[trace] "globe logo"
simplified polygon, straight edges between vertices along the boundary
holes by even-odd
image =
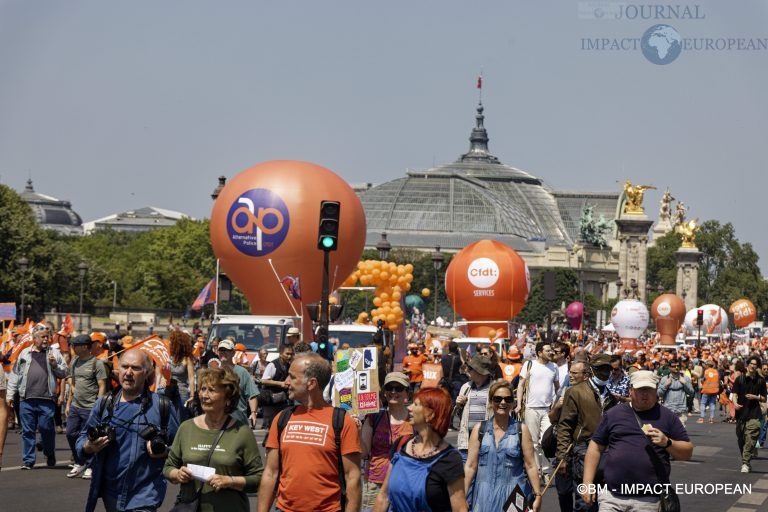
[[[659,65],[665,65],[670,63],[677,59],[681,52],[682,48],[682,39],[678,32],[672,27],[668,25],[661,24],[653,26],[646,31],[641,38],[641,50],[646,59],[652,63]]]
[[[594,12],[594,17],[599,19],[603,17],[604,16],[604,12],[601,8],[597,8]]]

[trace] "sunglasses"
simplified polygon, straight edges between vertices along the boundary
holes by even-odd
[[[384,386],[384,390],[388,392],[398,392],[396,393],[404,392],[406,388],[404,386],[397,384],[393,385],[388,385]]]
[[[502,401],[506,403],[512,403],[515,399],[511,396],[496,396],[492,397],[493,404],[494,403],[499,405]]]
[[[485,356],[490,356],[490,352],[480,352],[480,355]]]

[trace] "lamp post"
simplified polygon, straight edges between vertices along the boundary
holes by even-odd
[[[431,258],[435,271],[435,282],[434,289],[435,293],[434,302],[434,318],[436,322],[438,314],[438,296],[439,298],[438,289],[438,274],[443,264],[444,260],[444,255],[440,251],[440,247],[439,245],[435,247],[436,251],[432,253]]]
[[[28,268],[29,260],[23,255],[17,262],[21,271],[22,277],[21,282],[22,286],[21,293],[21,324],[25,323],[25,290],[26,272]]]
[[[116,308],[117,288],[117,282],[113,280],[112,282],[113,286],[113,303],[112,307],[113,313]]]
[[[380,260],[387,260],[392,247],[390,242],[387,239],[387,235],[384,231],[381,235],[381,238],[376,245],[376,248],[379,254]]]
[[[646,304],[650,304],[650,299],[651,287],[650,283],[646,283],[645,291],[646,291],[645,297],[646,303]]]
[[[619,277],[616,282],[617,290],[617,296],[618,300],[621,300],[621,293],[623,285],[624,284],[620,277]]]
[[[82,334],[83,331],[82,326],[83,306],[84,286],[84,281],[86,274],[88,270],[88,264],[83,259],[78,265],[78,269],[80,278],[79,313],[79,332]]]

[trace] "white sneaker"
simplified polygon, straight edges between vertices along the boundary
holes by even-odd
[[[741,467],[741,473],[748,473],[750,472],[750,468],[749,465],[745,464],[744,463]]]
[[[81,476],[84,471],[86,470],[86,466],[85,465],[81,465],[75,464],[72,468],[66,475],[69,478],[77,477]]]
[[[92,477],[92,470],[90,467],[86,469],[85,470],[82,476],[82,479],[91,479]]]

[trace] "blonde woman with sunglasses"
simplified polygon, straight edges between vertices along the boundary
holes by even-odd
[[[492,413],[491,418],[474,426],[469,441],[468,456],[465,466],[465,491],[471,503],[471,510],[479,512],[506,510],[505,504],[518,484],[528,500],[532,500],[532,511],[539,512],[541,505],[541,489],[530,432],[524,424],[516,420],[511,414],[514,409],[514,396],[512,388],[508,382],[501,380],[490,385],[488,403]]]

